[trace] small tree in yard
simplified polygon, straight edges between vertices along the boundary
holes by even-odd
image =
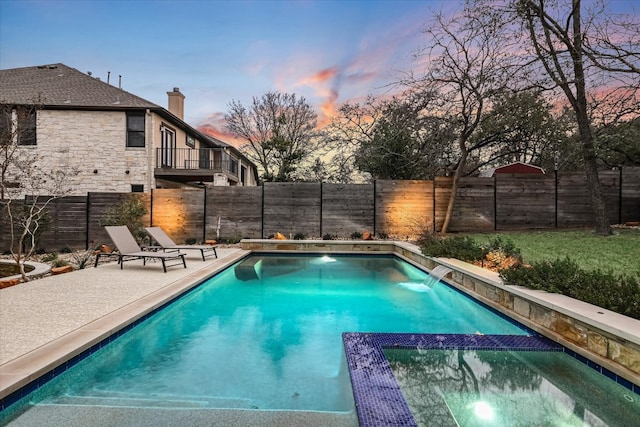
[[[48,207],[52,201],[63,196],[67,193],[64,185],[67,177],[76,172],[62,164],[59,168],[43,168],[41,159],[36,148],[36,138],[37,104],[18,106],[2,103],[0,114],[0,201],[2,210],[7,222],[10,252],[19,269],[23,281],[27,281],[23,262],[32,256],[36,248],[37,237],[43,232],[48,223]]]
[[[143,242],[147,235],[143,225],[142,218],[147,214],[147,210],[142,201],[134,195],[131,194],[107,211],[101,218],[99,222],[100,226],[113,226],[126,225],[139,243]]]
[[[400,82],[415,90],[431,92],[436,91],[439,104],[433,109],[449,119],[453,125],[450,136],[458,153],[448,205],[441,231],[446,234],[450,225],[458,187],[475,155],[494,141],[481,135],[482,126],[495,101],[518,88],[518,77],[511,48],[517,43],[518,39],[508,32],[509,25],[500,18],[500,11],[494,10],[491,2],[478,0],[476,4],[469,3],[458,13],[449,17],[441,13],[436,14],[433,21],[424,31],[429,40],[428,46],[415,52],[416,60],[427,62],[429,66],[423,76],[410,74]]]

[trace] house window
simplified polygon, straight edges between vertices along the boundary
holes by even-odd
[[[3,109],[0,119],[0,137],[3,144],[16,144],[24,146],[36,146],[36,112],[34,108],[24,107],[20,107],[16,109]]]
[[[35,146],[37,141],[36,138],[36,112],[34,109],[20,110],[19,108],[18,113],[18,144],[25,146]]]
[[[145,117],[144,113],[127,113],[127,138],[126,147],[145,147]]]
[[[131,192],[144,192],[144,184],[131,184]]]
[[[0,115],[0,145],[3,146],[8,145],[13,142],[13,129],[12,110],[9,108],[2,108]]]

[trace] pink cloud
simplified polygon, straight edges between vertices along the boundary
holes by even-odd
[[[297,85],[312,85],[316,83],[323,83],[330,80],[336,76],[339,72],[337,67],[331,67],[319,71],[308,77],[303,79],[301,82],[297,83]]]
[[[370,94],[383,97],[394,91],[390,86],[397,78],[400,71],[418,65],[411,61],[411,53],[419,47],[425,21],[422,16],[410,16],[410,22],[404,21],[375,32],[375,34],[363,39],[356,45],[348,43],[338,46],[330,52],[312,51],[307,50],[303,53],[293,53],[287,60],[279,62],[275,68],[265,55],[268,46],[261,42],[251,46],[252,56],[245,69],[252,75],[262,77],[272,82],[272,87],[268,89],[303,95],[318,113],[318,126],[323,127],[335,116],[341,103],[362,101]],[[209,122],[211,134],[226,140],[232,140],[223,130],[224,122]]]
[[[204,123],[199,124],[197,127],[198,130],[208,135],[218,139],[239,149],[245,142],[229,132],[225,128],[225,113],[216,112],[211,114],[206,118]]]

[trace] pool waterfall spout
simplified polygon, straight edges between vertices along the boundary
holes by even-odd
[[[453,270],[445,266],[441,265],[439,265],[432,269],[429,274],[428,280],[431,281],[439,281],[452,272]]]

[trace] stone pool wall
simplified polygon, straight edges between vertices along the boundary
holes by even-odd
[[[640,389],[640,321],[564,296],[515,286],[507,286],[503,284],[498,274],[467,263],[452,259],[424,257],[417,246],[402,242],[384,241],[361,241],[284,240],[242,240],[242,248],[256,252],[272,252],[276,251],[293,252],[392,253],[400,256],[413,263],[431,270],[440,265],[452,270],[443,278],[451,285],[541,334],[561,344],[592,365],[596,364],[615,374],[617,382],[628,381]]]

